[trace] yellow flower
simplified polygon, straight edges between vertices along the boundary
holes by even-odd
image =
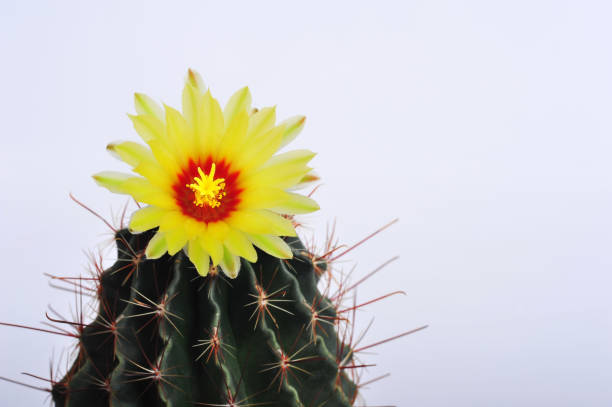
[[[292,251],[280,236],[295,236],[295,229],[288,215],[312,212],[320,208],[313,200],[292,191],[314,177],[308,163],[315,155],[309,150],[295,150],[277,154],[278,150],[296,137],[303,127],[305,118],[297,115],[276,125],[275,108],[251,109],[251,95],[247,87],[235,92],[222,111],[218,102],[204,86],[199,75],[190,69],[182,96],[182,113],[168,106],[162,108],[146,95],[135,94],[136,115],[130,115],[134,127],[147,146],[129,141],[109,144],[108,150],[131,167],[137,175],[106,171],[93,175],[97,183],[115,193],[131,195],[136,201],[147,204],[132,215],[129,226],[133,234],[160,227],[145,251],[147,258],[159,258],[167,252],[172,256],[183,248],[201,275],[206,275],[211,265],[219,265],[229,277],[236,277],[240,268],[240,256],[253,263],[258,259],[253,245],[278,258],[292,258]]]

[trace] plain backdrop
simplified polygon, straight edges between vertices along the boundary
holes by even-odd
[[[428,323],[428,329],[377,348],[365,361],[377,364],[363,378],[392,373],[390,377],[363,389],[364,405],[431,406],[612,406],[612,319],[610,294],[612,261],[612,47],[612,8],[607,1],[475,1],[279,2],[29,1],[3,0],[0,4],[0,257],[0,321],[39,325],[49,304],[66,315],[75,307],[71,294],[51,289],[43,273],[75,275],[87,271],[87,254],[110,239],[105,225],[68,199],[69,192],[109,219],[127,200],[96,186],[89,176],[97,171],[126,169],[104,151],[108,141],[138,139],[125,113],[133,113],[132,92],[140,91],[177,108],[187,67],[197,69],[222,103],[240,86],[249,85],[257,106],[277,105],[279,119],[304,113],[308,125],[293,146],[318,152],[313,164],[324,182],[315,195],[323,210],[303,218],[307,228],[301,232],[323,242],[326,225],[336,219],[339,239],[349,245],[396,217],[401,221],[349,255],[341,267],[361,276],[396,254],[401,258],[359,289],[359,299],[367,300],[397,289],[407,291],[358,314],[360,328],[376,318],[364,345]],[[0,375],[40,386],[47,384],[18,374],[23,371],[47,376],[50,359],[64,369],[71,339],[0,326]],[[41,406],[48,394],[0,381],[1,406]]]

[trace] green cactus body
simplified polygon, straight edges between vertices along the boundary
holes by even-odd
[[[352,350],[338,337],[336,307],[317,288],[321,265],[315,266],[301,242],[296,238],[287,239],[294,252],[293,260],[280,260],[259,251],[256,264],[244,261],[237,279],[228,279],[214,270],[205,277],[200,277],[186,255],[181,252],[174,256],[166,255],[156,260],[146,260],[142,254],[153,232],[135,235],[122,229],[117,233],[118,259],[112,267],[100,274],[98,287],[99,313],[94,321],[82,329],[77,359],[62,380],[54,385],[52,395],[56,406],[112,406],[116,407],[277,405],[282,406],[353,406],[357,393],[357,386],[345,373],[343,367],[352,365]]]

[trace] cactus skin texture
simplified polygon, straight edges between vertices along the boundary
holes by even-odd
[[[262,405],[289,406],[353,406],[359,389],[341,368],[352,363],[352,350],[341,341],[336,331],[336,307],[316,288],[322,264],[314,265],[298,238],[286,239],[295,254],[292,260],[280,260],[258,250],[258,261],[252,264],[244,260],[238,278],[230,280],[213,269],[207,277],[201,277],[183,252],[153,260],[145,259],[143,252],[154,231],[134,235],[123,229],[116,233],[118,259],[112,267],[100,274],[98,288],[99,312],[95,320],[81,330],[77,358],[63,379],[53,385],[52,396],[56,406],[109,406],[118,407],[195,406],[239,406]]]

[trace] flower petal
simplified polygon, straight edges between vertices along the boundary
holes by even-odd
[[[231,157],[231,162],[236,163],[241,161],[241,157],[246,149],[245,148],[247,132],[247,128],[249,119],[246,109],[235,114],[224,135],[223,140],[218,149],[218,157]]]
[[[255,141],[250,141],[249,149],[243,153],[244,156],[242,166],[246,171],[260,166],[267,162],[270,158],[279,148],[283,136],[284,128],[278,126],[273,128],[265,134],[261,136]]]
[[[295,230],[290,220],[284,218],[279,215],[267,210],[241,210],[232,214],[228,221],[231,226],[244,232],[251,234],[269,234],[287,236],[296,236]]]
[[[176,161],[175,157],[173,155],[169,150],[166,143],[162,140],[158,139],[154,139],[148,143],[156,159],[159,164],[169,175],[176,176],[180,170],[180,168]]]
[[[125,141],[126,142],[110,143],[107,146],[107,150],[117,158],[131,166],[134,167],[138,166],[142,161],[154,161],[155,159],[150,149],[143,145],[135,142]]]
[[[194,85],[190,79],[192,71],[190,70],[183,92],[182,99],[182,109],[185,120],[190,128],[193,147],[194,151],[201,149],[199,138],[201,137],[202,127],[203,94],[201,89]]]
[[[202,234],[206,232],[206,224],[205,224],[194,219],[189,217],[184,217],[183,228],[188,237],[190,241],[195,239]]]
[[[321,178],[313,171],[311,171],[302,178],[297,184],[290,188],[287,189],[292,190],[297,190],[305,188],[311,186],[316,182],[320,181]]]
[[[292,187],[299,183],[312,169],[309,167],[302,165],[293,165],[289,166],[285,165],[274,165],[276,166],[267,167],[257,172],[250,177],[249,180],[259,187],[267,187],[283,189]]]
[[[182,228],[185,218],[178,210],[174,210],[172,211],[165,211],[163,217],[160,222],[160,230],[164,232],[168,232],[175,229]]]
[[[172,256],[182,249],[187,243],[187,236],[182,229],[179,228],[166,232],[166,242],[168,249],[168,253]]]
[[[276,120],[276,107],[265,107],[255,113],[251,115],[249,122],[248,135],[249,139],[255,139],[261,136],[266,133],[273,128]]]
[[[152,116],[161,121],[164,117],[162,108],[156,103],[153,99],[146,95],[141,93],[134,93],[135,108],[138,114]]]
[[[278,124],[285,126],[285,131],[283,135],[282,141],[280,146],[281,148],[289,143],[295,139],[299,135],[303,128],[305,123],[306,117],[304,116],[295,116],[284,121]]]
[[[171,193],[171,186],[172,182],[169,176],[160,165],[156,161],[150,162],[143,161],[137,166],[133,168],[134,172],[141,175],[150,181],[152,185],[156,186]]]
[[[138,177],[133,177],[126,180],[120,187],[128,194],[132,196],[136,201],[145,203],[150,205],[168,209],[174,209],[176,205],[174,199],[165,191],[151,184],[147,179]]]
[[[146,259],[157,259],[163,256],[167,251],[167,246],[164,233],[158,231],[149,242],[145,251]]]
[[[310,213],[320,209],[319,205],[312,199],[299,194],[292,193],[276,188],[271,188],[259,187],[254,190],[246,190],[242,193],[241,200],[241,206],[243,210],[266,209],[282,214],[299,214]]]
[[[149,143],[151,140],[163,138],[164,126],[162,120],[161,120],[154,116],[144,115],[128,115],[132,122],[135,129],[139,135],[145,142]]]
[[[124,142],[111,143],[107,145],[107,149],[112,155],[133,167],[133,171],[147,178],[153,184],[162,188],[169,188],[169,180],[168,176],[160,166],[155,157],[150,149],[143,145],[135,142],[126,141]]]
[[[293,257],[293,253],[291,249],[282,239],[277,236],[267,235],[249,235],[248,238],[252,243],[263,251],[275,257],[283,259],[288,259]]]
[[[119,172],[111,171],[105,171],[95,174],[92,176],[97,184],[107,189],[112,192],[122,194],[128,194],[124,187],[125,182],[131,178],[135,178],[133,175]]]
[[[210,256],[214,265],[218,265],[222,261],[223,255],[223,246],[221,242],[213,238],[207,233],[202,233],[197,240],[202,247]]]
[[[201,76],[197,71],[190,69],[188,69],[188,73],[186,81],[188,83],[193,87],[201,92],[203,92],[206,88],[205,84]]]
[[[232,278],[236,278],[240,270],[241,262],[239,257],[230,253],[227,247],[224,251],[222,260],[220,264],[222,270],[228,277]]]
[[[167,211],[164,209],[152,206],[147,206],[140,209],[133,213],[129,225],[129,229],[130,233],[138,233],[146,231],[152,229],[160,225],[161,220]]]
[[[257,261],[257,254],[251,243],[243,233],[235,229],[230,229],[226,239],[224,243],[225,247],[231,252],[244,258],[250,262],[253,263]]]
[[[215,151],[224,128],[224,122],[223,113],[217,100],[212,97],[210,91],[207,91],[203,97],[202,121],[203,127],[203,139],[200,140],[201,146],[206,146],[207,150],[211,151]]]
[[[272,206],[278,205],[282,203],[286,200],[286,192],[278,188],[274,188],[266,187],[255,184],[255,186],[250,188],[246,188],[241,194],[240,208],[244,210],[268,209]]]
[[[164,105],[166,113],[166,128],[168,140],[175,148],[175,153],[177,156],[177,161],[185,161],[185,159],[192,150],[193,138],[193,134],[189,131],[187,122],[179,111],[171,107]]]
[[[187,254],[189,258],[196,268],[197,272],[202,276],[206,276],[210,269],[210,258],[209,256],[198,242],[192,240],[188,243]]]
[[[230,228],[226,222],[222,221],[218,221],[216,222],[212,222],[207,224],[207,233],[213,238],[221,242],[225,240],[230,230]]]
[[[271,206],[270,209],[283,214],[303,214],[310,213],[321,209],[317,202],[310,198],[302,195],[288,192],[286,192],[286,200],[278,204]]]
[[[305,175],[312,170],[306,165],[316,154],[308,150],[294,150],[288,152],[272,156],[259,170],[248,178],[258,184],[264,186],[283,188],[289,188],[300,182]]]
[[[243,87],[232,95],[227,103],[223,112],[224,117],[225,127],[228,128],[237,114],[242,112],[246,112],[250,109],[251,103],[252,98],[248,87]]]
[[[293,150],[273,156],[266,164],[263,168],[267,168],[281,166],[304,166],[313,159],[317,154],[309,150],[303,149],[298,150]]]

